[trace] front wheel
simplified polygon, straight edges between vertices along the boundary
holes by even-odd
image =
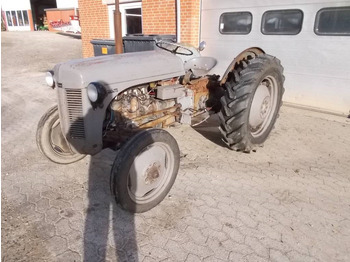
[[[76,153],[71,150],[70,147],[62,133],[61,128],[59,117],[58,108],[57,106],[54,106],[45,113],[40,120],[38,124],[36,136],[36,141],[40,152],[46,157],[53,162],[60,164],[69,164],[77,161],[85,157],[85,155]]]
[[[221,99],[222,107],[219,113],[219,117],[221,121],[220,130],[223,136],[223,140],[227,143],[230,148],[239,151],[249,152],[257,146],[262,145],[269,135],[276,121],[280,107],[282,103],[282,96],[284,91],[283,84],[284,80],[283,69],[278,59],[266,54],[261,54],[256,57],[241,61],[236,67],[234,71],[230,73],[228,80],[225,84],[226,90],[225,94]]]
[[[112,168],[111,173],[111,192],[115,195],[116,201],[123,209],[133,213],[139,213],[147,211],[151,209],[161,202],[170,190],[176,178],[178,172],[180,155],[178,145],[175,139],[167,132],[161,129],[148,129],[138,133],[125,143],[119,151]]]

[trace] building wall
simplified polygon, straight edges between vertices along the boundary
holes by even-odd
[[[74,16],[75,12],[74,8],[70,9],[51,9],[46,10],[47,19],[49,30],[50,31],[58,31],[54,28],[52,27],[51,22],[54,22],[62,20],[64,22],[69,22],[70,20],[70,16]]]
[[[7,20],[6,11],[27,11],[29,23],[29,25],[19,26],[7,26],[7,30],[12,31],[27,31],[34,30],[32,15],[30,0],[18,0],[14,1],[2,1],[1,5],[2,9],[2,11],[4,11],[6,17],[6,21],[8,24]]]
[[[200,0],[181,0],[181,42],[187,43],[192,45],[194,46],[198,46],[200,39],[199,40],[200,22]]]
[[[30,10],[31,8],[30,0],[20,0],[10,1],[6,0],[8,1],[2,1],[1,5],[3,10],[5,11],[16,10]]]
[[[96,38],[109,38],[109,33],[108,10],[107,5],[103,4],[101,0],[79,0],[79,15],[82,37],[82,43],[83,57],[93,57],[93,47],[90,41]]]
[[[142,16],[143,34],[176,34],[176,0],[142,0]]]
[[[176,26],[176,0],[142,0],[142,10],[143,32],[145,34],[176,34],[177,31]],[[190,44],[197,46],[199,42],[200,11],[200,0],[181,0],[180,6],[181,10],[181,42]]]
[[[108,11],[107,4],[113,4],[113,1],[109,0],[79,0],[79,13],[82,32],[83,56],[85,57],[89,57],[93,56],[93,47],[90,42],[92,39],[99,38],[109,38],[110,36],[109,32]],[[143,34],[176,34],[176,0],[142,0],[142,22]],[[198,47],[199,41],[200,15],[200,0],[181,0],[181,41]],[[127,2],[125,1],[120,1],[120,3]]]
[[[33,31],[34,31],[33,17],[32,10],[28,10],[28,16],[30,24],[30,30]]]

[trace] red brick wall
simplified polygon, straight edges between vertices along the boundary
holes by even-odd
[[[192,45],[197,47],[199,43],[199,39],[200,17],[200,0],[181,0],[181,42],[192,44]]]
[[[109,28],[108,13],[107,5],[103,5],[101,0],[78,0],[79,8],[79,14],[80,24],[82,32],[82,43],[83,57],[90,57],[94,56],[93,51],[93,47],[90,41],[95,38],[110,38]]]
[[[175,11],[176,7],[176,0],[142,0],[142,16],[143,34],[176,34],[176,15]]]
[[[142,6],[143,34],[176,34],[176,0],[142,0]],[[197,47],[199,40],[200,7],[200,0],[181,0],[181,42],[189,43]]]
[[[70,20],[70,16],[73,16],[75,12],[74,13],[74,9],[71,9],[67,10],[47,10],[46,13],[49,30],[50,31],[57,31],[52,27],[50,23],[53,22],[62,20],[64,22],[69,22]]]
[[[79,0],[79,15],[82,32],[82,41],[83,57],[89,57],[93,56],[93,48],[90,41],[95,38],[109,38],[109,26],[107,5],[103,5],[101,0]],[[176,0],[142,0],[142,12],[143,34],[176,34]],[[200,0],[181,0],[181,42],[185,42],[197,46],[199,41],[200,11]]]
[[[34,31],[33,19],[32,15],[32,11],[31,10],[27,10],[28,14],[29,24],[30,22],[30,27],[31,31]]]

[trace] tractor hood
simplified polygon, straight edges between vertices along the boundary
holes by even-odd
[[[54,78],[60,87],[76,89],[85,88],[90,82],[100,82],[114,91],[119,92],[131,86],[174,77],[186,74],[185,73],[183,62],[180,58],[175,55],[165,51],[159,50],[149,51],[129,53],[114,55],[102,56],[90,58],[74,60],[56,65],[54,69]]]

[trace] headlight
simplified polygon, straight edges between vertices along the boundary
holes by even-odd
[[[87,94],[90,101],[93,106],[93,108],[95,108],[99,105],[101,105],[107,93],[103,85],[99,84],[101,83],[91,82],[87,87]]]
[[[50,87],[54,88],[55,86],[55,84],[53,76],[53,72],[52,71],[48,71],[46,74],[45,78],[46,82]]]
[[[95,102],[97,101],[98,97],[98,91],[96,86],[92,83],[90,83],[87,88],[87,94],[90,101],[94,103]]]

